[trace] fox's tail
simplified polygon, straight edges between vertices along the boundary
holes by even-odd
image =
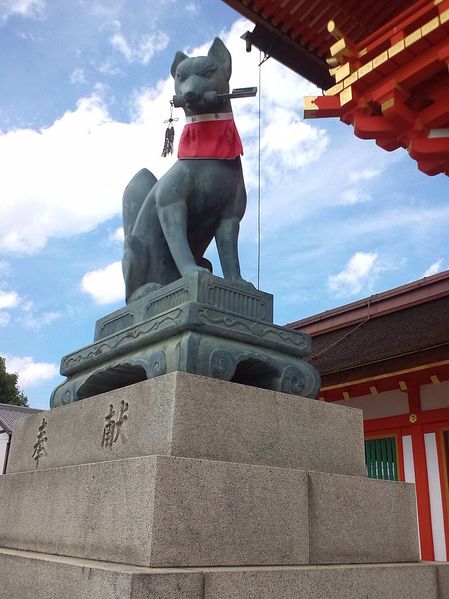
[[[123,217],[124,233],[125,237],[124,242],[124,249],[122,261],[122,267],[126,290],[126,298],[127,304],[129,298],[134,291],[144,283],[148,267],[148,258],[147,253],[140,239],[133,235],[133,231],[134,225],[144,202],[149,192],[157,181],[153,174],[148,170],[144,168],[139,171],[132,179],[126,188],[123,195]]]
[[[125,239],[131,234],[136,220],[143,203],[148,194],[157,181],[154,175],[147,169],[143,167],[131,180],[124,191],[123,198],[123,220]]]

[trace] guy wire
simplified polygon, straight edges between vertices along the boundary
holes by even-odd
[[[262,59],[262,51],[259,51],[259,57],[258,88],[259,92],[258,97],[258,193],[257,216],[257,289],[260,289],[260,279],[261,257],[261,72],[263,60]]]

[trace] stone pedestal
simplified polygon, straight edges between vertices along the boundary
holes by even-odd
[[[231,282],[204,272],[197,272],[182,278],[158,290],[99,320],[96,326],[94,343],[62,358],[60,373],[68,378],[52,392],[51,407],[59,406],[171,372],[181,371],[307,397],[314,397],[320,388],[320,379],[316,370],[303,359],[311,352],[310,335],[273,324],[273,296],[243,282]]]
[[[361,412],[357,410],[249,386],[176,372],[21,419],[14,432],[8,473],[0,478],[0,576],[2,592],[10,599],[240,599],[361,599],[448,599],[449,566],[419,562],[414,485],[369,479],[365,476]]]

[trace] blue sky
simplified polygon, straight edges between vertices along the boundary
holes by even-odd
[[[0,0],[0,355],[6,356],[8,369],[19,373],[19,383],[34,407],[47,407],[51,390],[64,379],[58,375],[60,357],[92,342],[95,320],[124,305],[120,266],[122,236],[120,211],[122,191],[135,172],[145,166],[160,176],[172,163],[160,157],[172,90],[170,66],[177,49],[192,54],[204,54],[214,36],[220,35],[234,55],[232,87],[258,85],[258,51],[247,54],[240,35],[252,27],[220,0],[190,0],[182,3],[170,0]],[[262,67],[262,100],[261,143],[262,187],[261,288],[275,294],[275,319],[280,325],[449,268],[447,233],[449,218],[447,179],[441,175],[433,178],[421,174],[404,150],[387,153],[371,142],[355,139],[351,128],[335,120],[303,121],[302,96],[320,93],[309,83],[270,59]],[[246,279],[257,283],[257,99],[234,101],[234,113],[245,147],[244,168],[248,193],[248,208],[242,226],[240,242],[241,269]],[[178,140],[182,127],[182,114],[179,110],[176,136]],[[214,247],[208,253],[220,275]]]

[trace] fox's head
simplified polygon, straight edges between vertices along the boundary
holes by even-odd
[[[232,65],[231,55],[224,44],[219,38],[215,38],[207,56],[189,57],[181,52],[177,52],[171,68],[171,73],[175,81],[175,94],[184,98],[184,111],[188,116],[207,112],[231,112],[230,100],[218,101],[213,94],[224,94],[229,92],[229,80],[231,75]]]

